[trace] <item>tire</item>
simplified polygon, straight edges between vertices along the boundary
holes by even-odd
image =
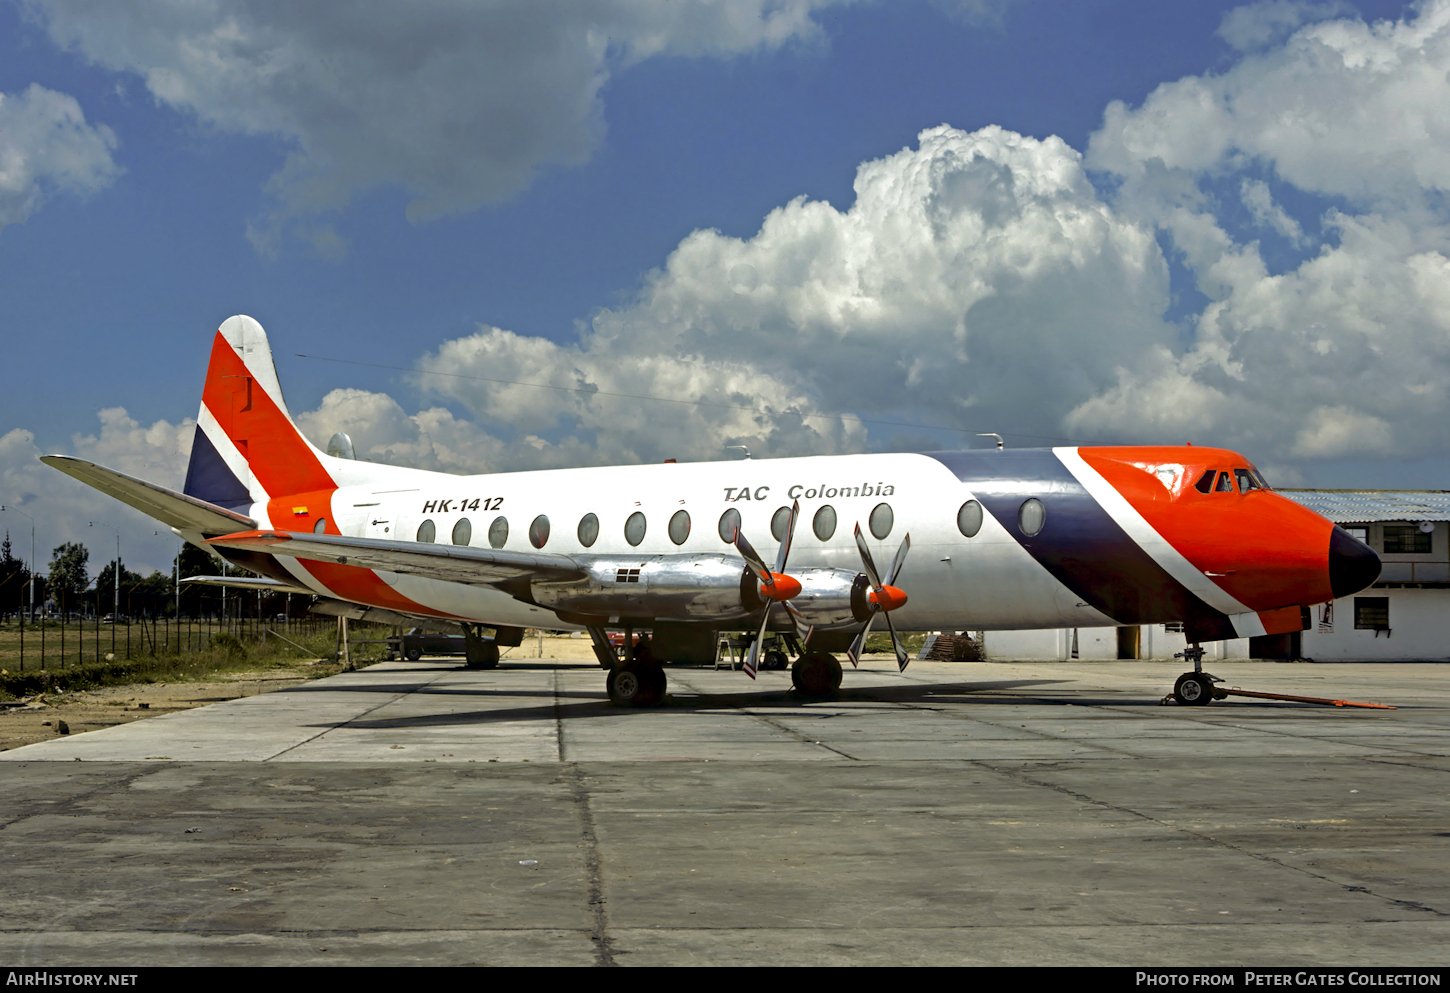
[[[1194,673],[1185,673],[1178,678],[1175,684],[1174,693],[1175,698],[1180,704],[1192,706],[1205,706],[1214,698],[1212,683],[1207,676]]]
[[[410,661],[418,661],[421,657],[421,650],[417,648],[411,648],[406,651],[406,658]]]
[[[611,702],[617,706],[632,707],[645,707],[657,705],[663,698],[667,681],[663,670],[658,665],[633,663],[612,669],[607,677],[606,688]]]
[[[824,653],[812,653],[797,660],[791,670],[793,688],[801,695],[810,698],[828,698],[835,695],[839,689],[842,678],[842,671],[838,661],[834,657]]]
[[[789,662],[788,658],[784,652],[772,649],[764,653],[760,667],[762,670],[777,671],[784,671],[788,666]]]
[[[497,645],[490,643],[484,643],[477,645],[469,645],[466,655],[465,667],[469,669],[492,669],[498,666],[500,655]]]

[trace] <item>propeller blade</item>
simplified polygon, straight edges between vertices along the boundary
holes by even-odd
[[[762,623],[756,639],[751,643],[743,669],[746,675],[753,680],[756,678],[757,662],[760,657],[762,644],[769,621],[771,602],[767,602],[763,612]]]
[[[792,623],[796,638],[800,641],[803,648],[807,645],[814,632],[814,625],[809,625],[804,615],[789,600],[779,602],[785,609]],[[800,633],[802,625],[806,625],[806,633],[803,638]]]
[[[865,641],[868,636],[877,614],[881,612],[880,608],[873,604],[870,616],[846,653],[854,668],[858,666],[859,659],[863,649]]]
[[[868,547],[862,534],[858,521],[855,528],[855,538],[864,568],[865,573],[873,589],[879,590],[883,586]]]
[[[909,532],[904,538],[895,556],[888,574],[885,585],[894,586],[902,568],[910,547],[910,537]]]
[[[889,611],[883,611],[890,634],[898,663],[899,671],[903,672],[909,662],[909,658],[894,629],[891,619]]]
[[[799,500],[793,502],[787,524],[785,536],[779,548],[774,570],[777,573],[784,573],[787,559],[792,544],[794,531],[799,512]]]
[[[738,527],[735,532],[734,544],[744,560],[763,585],[769,587],[773,587],[775,582],[765,563],[748,541]]]

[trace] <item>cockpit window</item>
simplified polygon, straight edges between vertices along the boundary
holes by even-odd
[[[1215,488],[1215,492],[1234,492],[1234,488],[1231,475],[1226,471],[1221,471]]]
[[[1200,492],[1206,494],[1211,492],[1216,474],[1216,470],[1207,470],[1199,479],[1195,484],[1195,488]]]
[[[1249,469],[1239,468],[1234,470],[1238,488],[1241,493],[1246,493],[1261,488],[1259,484],[1255,479],[1253,474]]]

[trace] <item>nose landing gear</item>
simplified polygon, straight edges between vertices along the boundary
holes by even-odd
[[[1181,704],[1195,706],[1207,705],[1215,698],[1223,698],[1228,694],[1214,689],[1214,684],[1224,680],[1202,671],[1202,660],[1206,651],[1197,643],[1193,643],[1182,653],[1175,654],[1174,658],[1183,658],[1193,663],[1194,671],[1185,673],[1179,676],[1175,683],[1172,699]]]

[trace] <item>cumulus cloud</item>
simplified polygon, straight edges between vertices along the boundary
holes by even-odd
[[[1299,29],[1280,46],[1247,55],[1223,74],[1188,77],[1156,88],[1139,109],[1114,100],[1106,109],[1103,127],[1090,138],[1089,165],[1125,176],[1139,176],[1155,161],[1163,167],[1201,173],[1236,169],[1255,161],[1271,166],[1277,176],[1304,191],[1350,198],[1379,206],[1420,200],[1421,192],[1450,190],[1450,79],[1450,4],[1435,0],[1404,21],[1368,24],[1354,18],[1323,21]]]
[[[1301,0],[1265,0],[1230,10],[1224,17],[1217,32],[1228,44],[1241,51],[1259,49],[1281,41],[1285,36],[1304,24],[1354,13],[1352,6],[1343,0],[1332,2],[1305,2]]]
[[[9,224],[23,223],[48,199],[58,193],[88,194],[107,186],[121,172],[111,155],[118,141],[108,126],[87,124],[83,112],[74,97],[33,84],[19,94],[0,94],[0,230]]]
[[[1159,317],[1167,304],[1167,271],[1150,228],[1118,218],[1088,183],[1079,154],[1057,139],[1036,140],[994,127],[969,134],[943,125],[921,133],[918,146],[860,166],[850,209],[800,198],[769,213],[756,236],[742,239],[703,229],[686,237],[628,305],[599,312],[577,345],[567,346],[494,328],[448,343],[423,361],[420,386],[464,404],[485,421],[560,442],[534,450],[540,464],[720,457],[723,445],[744,444],[759,456],[857,451],[893,429],[814,415],[852,412],[871,418],[1025,434],[1060,435],[1062,417],[1083,397],[1114,382],[1116,368],[1169,334]],[[617,393],[688,400],[710,406],[672,405],[611,397]],[[512,386],[481,379],[520,381],[565,389]]]
[[[179,541],[154,520],[37,461],[41,455],[55,452],[38,447],[32,431],[17,428],[0,437],[0,502],[33,518],[36,529],[36,554],[43,570],[49,560],[49,550],[67,541],[79,541],[92,549],[91,566],[97,572],[114,553],[115,531],[89,522],[101,522],[121,531],[121,555],[128,568],[146,573],[156,569],[168,571]],[[162,420],[143,426],[120,407],[99,411],[100,429],[94,434],[75,434],[60,451],[177,489],[183,481],[196,421],[189,418],[175,424]],[[0,513],[0,525],[10,530],[17,555],[29,556],[29,520],[17,514]]]
[[[1088,162],[1118,182],[1114,208],[1162,231],[1208,303],[1188,320],[1188,347],[1160,349],[1122,366],[1117,383],[1080,403],[1064,421],[1078,435],[1182,440],[1185,432],[1242,447],[1271,459],[1289,461],[1372,455],[1415,456],[1444,452],[1450,364],[1450,221],[1444,199],[1450,178],[1450,2],[1425,3],[1403,21],[1369,25],[1354,19],[1327,20],[1301,27],[1280,44],[1246,56],[1222,74],[1191,77],[1158,87],[1138,109],[1114,102],[1090,142]],[[1302,251],[1302,258],[1276,273],[1265,260],[1257,238],[1269,228]],[[1266,177],[1317,210],[1314,236],[1274,198]],[[1236,233],[1227,200],[1235,194],[1253,221],[1252,231]],[[1268,4],[1250,9],[1254,17],[1301,5]]]
[[[269,249],[291,218],[338,209],[357,192],[393,183],[415,197],[406,210],[411,221],[422,222],[499,200],[525,187],[541,166],[584,162],[603,130],[599,92],[612,71],[649,57],[667,55],[724,57],[819,38],[811,11],[834,0],[506,0],[485,4],[275,4],[244,0],[206,0],[185,4],[164,0],[119,4],[98,0],[30,0],[55,42],[104,67],[140,76],[155,98],[223,130],[280,137],[291,146],[285,165],[268,183],[277,208],[248,229],[254,244]],[[299,234],[329,254],[342,247],[330,230],[303,222]]]

